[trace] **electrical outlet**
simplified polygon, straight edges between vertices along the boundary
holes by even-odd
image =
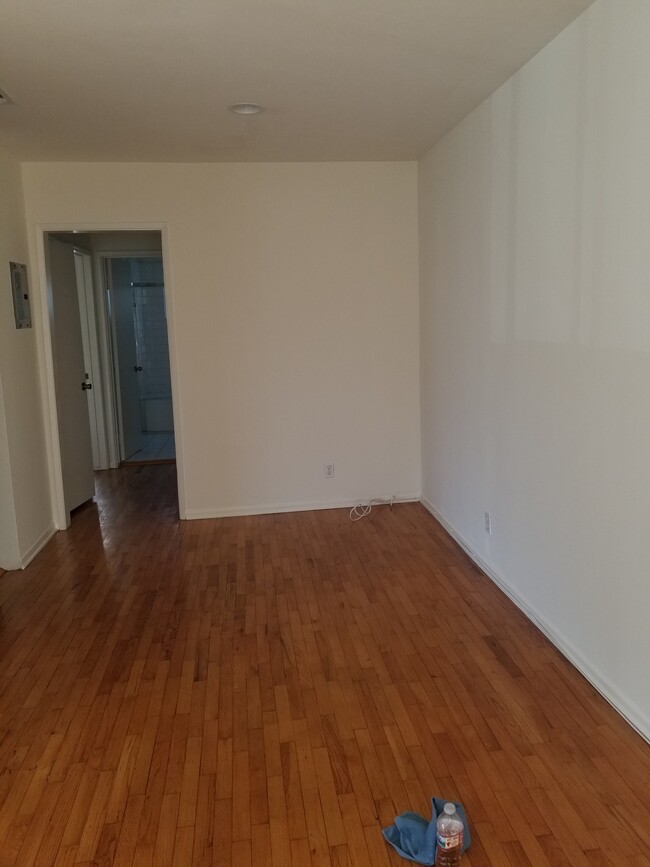
[[[325,477],[329,479],[334,478],[335,474],[335,468],[333,463],[324,465],[324,473]]]
[[[492,533],[492,526],[491,517],[490,513],[486,511],[484,514],[484,526],[485,532],[491,535]]]

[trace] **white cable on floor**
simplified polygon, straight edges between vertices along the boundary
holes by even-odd
[[[370,514],[373,506],[380,505],[388,505],[392,508],[395,498],[391,496],[389,499],[375,498],[370,500],[365,503],[361,501],[355,504],[350,511],[350,520],[354,522],[359,520]]]

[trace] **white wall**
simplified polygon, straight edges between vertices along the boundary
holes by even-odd
[[[36,223],[58,228],[93,228],[92,224],[166,224],[165,283],[172,296],[170,336],[178,377],[175,383],[176,430],[183,462],[186,515],[191,517],[349,503],[359,498],[394,494],[417,497],[420,490],[416,164],[409,163],[263,164],[33,164],[23,165],[28,226],[34,237]],[[324,479],[323,464],[335,462],[335,480]]]
[[[106,231],[88,235],[89,245],[95,254],[102,252],[141,252],[162,251],[160,231],[142,231],[138,232],[120,231]]]
[[[646,735],[650,735],[650,242],[650,51],[650,5],[644,0],[600,0],[422,159],[419,174],[423,449],[423,489],[426,500],[502,582],[533,613],[595,683]],[[484,533],[485,510],[492,514],[493,535]]]
[[[0,570],[20,568],[20,556],[14,499],[5,411],[1,375],[0,376]]]
[[[0,153],[0,315],[0,567],[17,568],[32,556],[51,532],[49,483],[45,456],[35,329],[15,329],[9,266],[10,261],[27,263],[28,256],[20,165]]]

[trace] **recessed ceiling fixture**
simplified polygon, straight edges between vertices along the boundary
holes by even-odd
[[[0,87],[0,105],[9,104],[13,103],[11,99],[6,92],[4,92]]]
[[[237,103],[229,107],[231,112],[242,115],[253,115],[258,114],[264,111],[263,107],[254,103]]]

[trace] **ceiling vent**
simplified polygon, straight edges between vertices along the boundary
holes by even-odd
[[[0,106],[3,105],[12,104],[12,101],[8,94],[0,88]]]

